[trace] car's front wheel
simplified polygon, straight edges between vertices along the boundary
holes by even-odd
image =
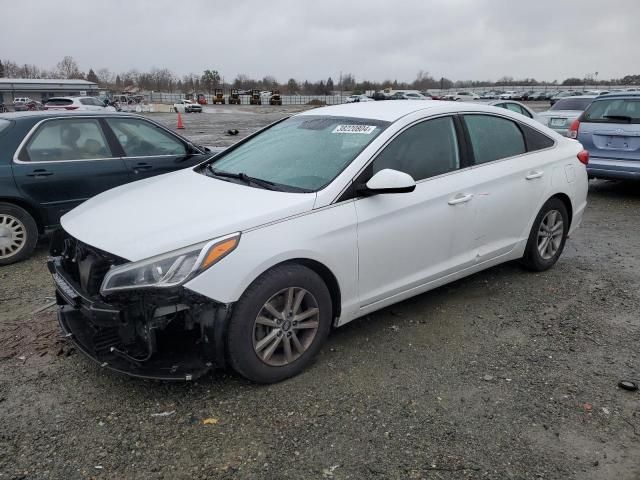
[[[36,246],[38,238],[38,229],[36,223],[31,215],[25,210],[19,206],[7,203],[0,203],[0,265],[6,265],[17,262],[28,257],[32,253]]]
[[[300,373],[319,351],[329,332],[332,318],[332,303],[329,291],[321,277],[307,267],[297,264],[286,264],[275,268],[263,274],[249,286],[234,308],[227,335],[227,351],[231,366],[241,375],[250,380],[261,383],[277,382]]]
[[[569,228],[569,216],[565,205],[559,198],[550,198],[543,206],[534,221],[522,262],[527,268],[537,271],[543,271],[549,269],[556,263],[562,252],[565,244]]]

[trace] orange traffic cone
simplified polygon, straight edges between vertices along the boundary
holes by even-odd
[[[181,113],[179,112],[178,111],[177,125],[177,129],[185,129],[184,125],[182,121]]]

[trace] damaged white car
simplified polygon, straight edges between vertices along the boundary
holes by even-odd
[[[273,124],[196,167],[124,185],[94,197],[64,216],[51,248],[49,264],[56,286],[60,325],[77,347],[104,367],[139,376],[167,379],[193,379],[214,367],[228,365],[247,378],[259,382],[275,382],[299,373],[312,361],[332,329],[371,312],[500,263],[518,259],[532,270],[547,270],[558,260],[568,235],[579,225],[586,205],[588,155],[577,142],[566,139],[534,121],[504,109],[489,106],[447,102],[372,102],[313,109]]]

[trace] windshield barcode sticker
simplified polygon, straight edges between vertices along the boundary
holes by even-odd
[[[339,133],[360,134],[371,134],[376,128],[376,126],[358,125],[338,125],[331,133]]]

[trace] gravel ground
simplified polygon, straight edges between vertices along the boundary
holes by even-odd
[[[271,386],[255,386],[230,373],[217,372],[193,383],[166,383],[131,379],[99,368],[59,338],[53,308],[45,308],[52,299],[53,286],[45,267],[46,249],[44,242],[31,260],[0,269],[0,479],[148,479],[281,479],[285,478],[368,479],[640,479],[640,393],[623,391],[616,386],[620,379],[640,379],[640,281],[639,272],[640,192],[637,184],[597,181],[590,184],[590,203],[581,229],[569,240],[563,256],[553,269],[540,275],[524,271],[516,263],[499,266],[368,316],[335,331],[311,368],[296,378]],[[227,145],[239,137],[225,137],[224,130],[237,127],[241,136],[288,113],[288,108],[226,113],[231,107],[208,109],[211,113],[185,115],[186,134],[202,144]],[[159,121],[175,122],[175,115],[154,114]]]

